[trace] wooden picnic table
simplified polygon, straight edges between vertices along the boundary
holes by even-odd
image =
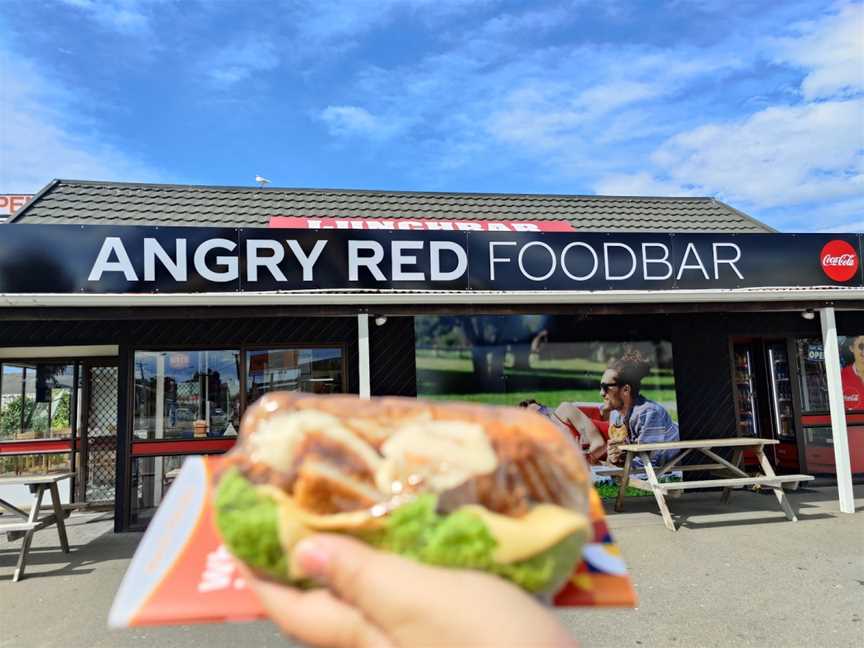
[[[790,483],[794,489],[800,482],[814,480],[813,476],[800,474],[788,475],[776,475],[764,451],[764,446],[778,444],[778,440],[747,437],[743,438],[722,438],[652,443],[623,444],[617,447],[624,452],[624,468],[609,465],[610,471],[605,473],[619,481],[619,491],[615,506],[616,511],[623,511],[625,493],[628,485],[653,493],[666,527],[672,531],[677,530],[666,501],[666,495],[689,489],[723,488],[721,501],[728,502],[732,489],[758,485],[771,487],[788,521],[798,520],[784,492],[783,483]],[[659,478],[673,470],[682,472],[691,471],[712,471],[714,478],[703,480],[672,482],[660,482]],[[750,475],[740,468],[743,453],[750,448],[755,454],[761,469],[757,475]],[[676,449],[682,451],[664,465],[657,467],[652,465],[650,458],[652,451]],[[708,463],[681,465],[682,460],[692,453],[700,453],[709,459]],[[734,448],[730,461],[713,451],[717,448]],[[647,481],[630,477],[634,469],[644,471]],[[633,465],[633,457],[641,458],[642,468]]]
[[[4,520],[5,516],[0,517],[0,534],[6,533],[11,541],[22,536],[23,540],[12,582],[18,582],[23,576],[34,532],[56,524],[61,547],[64,553],[69,553],[69,548],[64,519],[68,515],[61,503],[58,484],[61,480],[73,478],[74,472],[63,473],[0,478],[0,486],[11,485],[27,485],[34,495],[34,503],[28,513],[0,498],[0,507],[21,520],[9,522]],[[50,491],[53,512],[40,517],[41,504],[46,489]]]

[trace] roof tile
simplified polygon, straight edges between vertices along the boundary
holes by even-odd
[[[769,227],[710,197],[690,197],[686,198],[398,192],[354,190],[298,189],[161,185],[59,180],[52,184],[20,212],[15,223],[63,223],[117,225],[175,225],[198,226],[206,224],[243,227],[266,227],[271,216],[390,218],[541,220],[565,220],[581,231],[621,231],[762,233],[772,231]]]

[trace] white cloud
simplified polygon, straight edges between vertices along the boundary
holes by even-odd
[[[293,4],[293,10],[289,9],[290,20],[297,33],[291,54],[300,58],[312,57],[319,59],[354,46],[356,39],[370,31],[390,23],[401,14],[432,23],[465,11],[477,9],[481,5],[495,0],[413,0],[303,0]]]
[[[373,139],[385,139],[394,135],[399,131],[402,125],[396,120],[384,120],[374,115],[362,107],[348,105],[344,106],[329,106],[321,112],[320,117],[327,125],[332,136],[352,136],[356,135],[363,136]]]
[[[776,43],[778,61],[794,65],[808,71],[801,85],[801,91],[805,99],[812,100],[834,96],[838,94],[861,92],[864,88],[864,3],[844,5],[838,12],[818,20],[794,25],[793,30],[797,34],[793,37],[778,39]]]
[[[399,120],[401,127],[390,133],[411,151],[413,166],[424,181],[438,173],[452,182],[458,169],[479,169],[477,175],[496,169],[524,174],[529,185],[547,181],[560,188],[564,180],[605,193],[719,196],[746,210],[765,211],[792,222],[780,212],[818,204],[827,215],[820,227],[861,220],[852,213],[831,212],[830,205],[843,203],[862,188],[862,71],[861,5],[840,5],[820,16],[806,5],[775,5],[763,12],[752,8],[738,19],[728,16],[728,31],[694,45],[693,35],[685,32],[663,45],[603,40],[573,30],[557,33],[552,46],[545,37],[532,46],[534,35],[578,20],[594,6],[557,5],[498,15],[471,29],[453,27],[444,31],[440,49],[415,62],[388,68],[368,66],[347,89],[344,105],[332,99],[330,108],[359,108],[364,112],[328,113],[331,136],[381,138],[380,125]],[[817,16],[807,23],[793,22],[808,12]],[[712,9],[727,15],[729,7]]]
[[[477,30],[476,37],[490,38],[510,37],[521,32],[530,31],[534,33],[547,31],[559,28],[573,21],[576,17],[575,7],[571,4],[563,4],[565,5],[527,11],[520,13],[501,13],[488,20]]]
[[[655,165],[678,183],[696,185],[706,193],[723,195],[728,200],[767,207],[849,196],[864,191],[861,135],[864,131],[864,99],[829,101],[797,106],[773,106],[736,123],[709,124],[670,138],[650,157]]]
[[[799,87],[801,102],[775,103],[742,118],[708,121],[669,136],[644,161],[648,170],[603,176],[593,185],[599,193],[636,188],[646,194],[696,193],[714,195],[752,212],[764,211],[777,220],[800,230],[846,231],[860,228],[864,191],[864,68],[864,6],[846,4],[830,16],[794,26],[798,37],[785,37],[768,43],[775,61],[801,70],[804,74]]]
[[[787,207],[772,210],[788,221],[790,229],[795,231],[850,232],[864,232],[864,192],[857,196],[831,201],[822,201],[796,209],[794,213],[783,213],[790,211]],[[770,215],[771,211],[765,213]]]
[[[601,132],[613,129],[618,125],[614,120],[598,128],[598,122],[605,120],[626,107],[660,97],[668,92],[670,87],[665,80],[659,79],[652,83],[627,79],[596,83],[580,90],[579,85],[550,80],[531,81],[511,92],[500,109],[494,109],[487,122],[488,132],[499,141],[527,149],[547,152],[585,146],[597,139]],[[633,127],[640,122],[627,117],[632,129],[627,130],[630,138],[634,136]],[[555,77],[562,79],[565,75],[554,72]]]
[[[257,73],[276,69],[280,63],[280,58],[273,43],[267,38],[260,34],[246,36],[243,40],[236,41],[212,52],[202,60],[201,67],[212,84],[220,88],[228,88],[239,82],[247,80]]]
[[[847,222],[840,225],[827,228],[821,231],[832,233],[864,233],[864,220],[858,220],[860,221]]]
[[[45,75],[29,61],[16,57],[16,65],[7,67],[4,82],[6,89],[0,113],[0,192],[35,192],[54,178],[93,179],[128,181],[159,181],[165,179],[158,170],[108,142],[100,132],[99,126],[88,119],[84,113],[86,102],[56,80]],[[0,60],[13,60],[11,52],[0,49]]]
[[[704,195],[689,188],[684,188],[677,182],[660,180],[650,173],[644,171],[631,174],[614,174],[608,175],[598,182],[595,188],[598,194],[626,196],[679,196]]]
[[[107,29],[125,34],[145,34],[150,32],[152,15],[155,5],[162,4],[168,0],[58,0],[62,4],[80,11],[103,27]]]

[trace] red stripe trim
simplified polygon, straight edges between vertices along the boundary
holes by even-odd
[[[235,445],[236,439],[229,439],[185,440],[140,442],[132,444],[132,456],[150,456],[180,454],[195,454],[225,452]]]
[[[809,416],[802,416],[802,424],[806,426],[826,425],[830,425],[830,416],[826,415],[813,415]]]
[[[830,415],[808,415],[802,416],[802,424],[806,426],[830,426],[831,422]],[[847,424],[864,424],[864,414],[858,413],[852,414],[847,412],[846,417]]]
[[[63,452],[71,452],[71,440],[67,439],[57,439],[53,440],[38,440],[12,441],[0,442],[0,454],[10,455],[33,454],[43,454]]]

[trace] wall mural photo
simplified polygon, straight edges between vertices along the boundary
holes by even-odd
[[[420,397],[526,407],[544,415],[579,443],[589,463],[594,466],[595,484],[603,497],[617,496],[617,486],[602,475],[604,464],[622,464],[623,456],[615,447],[623,443],[671,441],[679,439],[672,346],[667,340],[579,340],[579,318],[574,316],[435,316],[415,317],[417,393]],[[628,495],[646,495],[644,491],[629,489]],[[653,463],[662,463],[668,457],[652,457]],[[669,478],[681,479],[679,472]]]

